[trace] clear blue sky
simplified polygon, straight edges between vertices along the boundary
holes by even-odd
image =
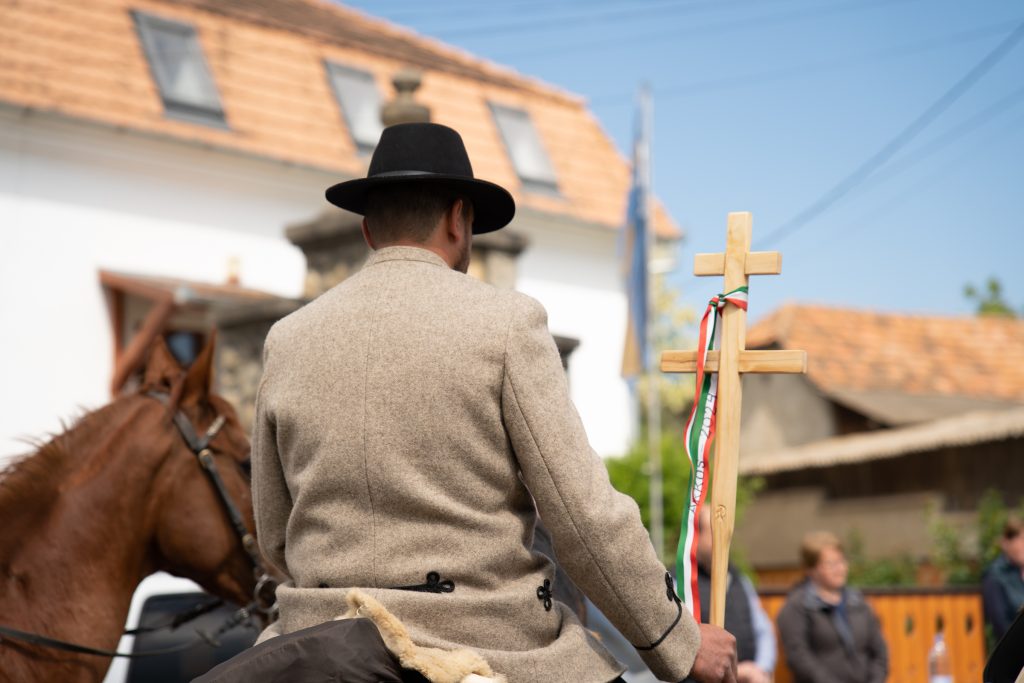
[[[1024,307],[1024,39],[885,163],[826,210],[769,245],[757,243],[821,199],[911,125],[1024,22],[1024,4],[1016,0],[512,0],[489,2],[468,0],[362,0],[346,3],[584,96],[601,124],[625,154],[630,150],[636,89],[645,80],[652,86],[654,105],[654,192],[687,233],[673,279],[688,304],[701,307],[717,285],[691,276],[693,252],[722,250],[727,211],[753,211],[755,246],[783,251],[783,276],[755,278],[751,286],[751,314],[755,320],[787,300],[895,311],[948,314],[972,313],[962,287],[997,276],[1017,311]]]

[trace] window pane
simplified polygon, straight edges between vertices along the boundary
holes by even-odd
[[[190,26],[136,12],[135,17],[145,52],[166,107],[170,111],[180,111],[210,115],[219,120],[224,120],[217,90],[204,58],[195,30]]]
[[[492,110],[511,159],[519,177],[526,183],[534,183],[553,188],[557,182],[554,168],[526,111],[491,104]]]
[[[372,74],[328,62],[327,68],[337,99],[353,139],[361,151],[370,151],[376,146],[383,128],[380,116],[380,99],[376,84]]]

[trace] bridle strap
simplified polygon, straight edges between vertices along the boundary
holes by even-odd
[[[218,416],[201,438],[183,411],[177,409],[172,419],[179,432],[213,485],[232,525],[254,569],[266,573],[259,555],[255,539],[246,527],[241,513],[231,497],[218,470],[209,444],[226,422],[224,416]],[[170,406],[170,400],[167,394],[159,392],[147,392],[146,395],[159,401],[166,406]]]
[[[257,577],[257,583],[254,593],[254,603],[255,609],[271,617],[276,611],[276,602],[268,603],[263,597],[263,592],[268,588],[274,588],[276,583],[267,570],[260,556],[255,538],[246,528],[242,514],[230,495],[217,468],[214,457],[209,445],[226,421],[223,415],[218,416],[204,434],[200,437],[191,422],[181,409],[177,409],[172,417],[175,426],[213,485],[231,524],[244,549]],[[166,407],[170,407],[170,396],[163,392],[150,391],[144,394],[157,400]]]
[[[269,574],[260,558],[255,539],[246,527],[242,515],[232,499],[217,468],[209,444],[226,422],[224,415],[218,416],[203,435],[199,436],[184,412],[178,409],[172,417],[175,426],[213,484],[220,500],[256,574],[257,582],[252,601],[249,605],[238,610],[212,635],[196,630],[197,637],[191,641],[177,646],[139,653],[126,653],[89,647],[5,626],[0,624],[0,644],[4,638],[80,654],[108,657],[139,658],[167,655],[184,651],[204,642],[215,647],[220,646],[215,638],[250,618],[254,610],[268,616],[273,616],[277,610],[276,602],[268,605],[262,597],[266,589],[275,587],[276,582]],[[176,617],[174,627],[201,615],[218,605],[219,601],[212,606],[206,605],[187,611],[180,622]],[[156,399],[166,407],[170,407],[170,396],[161,392],[146,392],[146,396]],[[157,629],[135,629],[132,633],[140,633]]]
[[[224,425],[226,419],[222,416],[218,416],[203,436],[199,437],[192,424],[183,411],[177,409],[172,417],[174,423],[181,435],[192,452],[197,455],[202,450],[208,447],[209,443]],[[151,391],[144,394],[147,396],[156,399],[166,407],[170,408],[170,396],[163,392]]]

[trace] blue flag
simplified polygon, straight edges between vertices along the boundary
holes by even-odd
[[[623,270],[625,274],[628,305],[627,329],[622,366],[622,376],[628,380],[635,380],[649,368],[649,353],[647,335],[649,303],[648,280],[648,260],[650,233],[649,199],[650,182],[649,94],[644,88],[641,93],[634,132],[632,182],[629,193],[623,244]]]

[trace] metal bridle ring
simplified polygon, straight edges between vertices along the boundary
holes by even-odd
[[[274,578],[264,572],[259,578],[255,587],[253,595],[253,605],[256,610],[265,615],[271,615],[276,614],[278,608],[276,596],[276,590],[278,583]],[[269,587],[274,600],[268,604],[263,594]]]

